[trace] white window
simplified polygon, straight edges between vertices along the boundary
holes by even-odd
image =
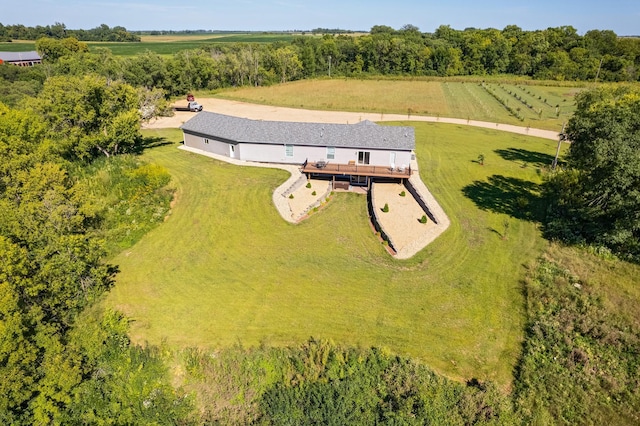
[[[285,156],[288,157],[293,157],[294,153],[293,152],[293,145],[285,145]]]
[[[335,159],[335,147],[327,147],[327,151],[326,156],[327,160],[330,160]]]

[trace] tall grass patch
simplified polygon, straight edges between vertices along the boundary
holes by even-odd
[[[640,420],[640,392],[638,388],[640,373],[640,327],[638,305],[640,295],[637,286],[638,266],[592,254],[583,249],[553,245],[536,263],[527,279],[527,302],[529,317],[522,359],[517,370],[515,404],[525,423],[532,424],[562,423],[567,424],[637,424]]]
[[[498,391],[494,385],[471,380],[466,385],[443,378],[419,362],[396,356],[388,351],[372,348],[341,347],[329,341],[310,339],[294,347],[282,348],[247,348],[236,347],[212,354],[204,350],[188,349],[184,353],[187,366],[186,387],[195,390],[200,397],[201,421],[207,423],[223,422],[233,424],[374,424],[378,423],[423,424],[470,424],[487,422],[497,424],[511,424],[515,422],[509,399]]]
[[[78,169],[75,172],[83,187],[93,201],[96,230],[105,241],[108,253],[113,254],[133,245],[143,235],[163,221],[168,213],[173,192],[168,186],[171,176],[164,167],[142,161],[137,157],[128,155],[97,159],[91,164]]]
[[[335,80],[304,80],[266,87],[252,88],[241,88],[218,93],[219,97],[238,99],[246,101],[313,109],[350,111],[385,114],[390,113],[429,115],[447,115],[448,111],[445,95],[439,83],[431,81],[389,80],[384,81],[333,79]]]

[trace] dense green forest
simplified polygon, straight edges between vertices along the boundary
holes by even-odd
[[[131,245],[166,217],[172,197],[171,178],[164,168],[142,162],[138,154],[164,141],[142,137],[139,122],[166,111],[165,97],[197,89],[269,84],[323,75],[342,76],[440,76],[509,73],[537,78],[617,81],[638,80],[639,40],[619,38],[611,31],[591,31],[580,37],[571,26],[530,32],[511,26],[501,30],[454,30],[444,25],[431,35],[409,26],[397,31],[381,25],[362,37],[342,36],[304,37],[287,44],[212,46],[164,58],[149,52],[133,58],[116,57],[106,48],[91,54],[82,43],[48,34],[38,45],[48,52],[44,66],[29,68],[0,65],[0,420],[4,424],[198,424],[208,422],[244,424],[510,424],[638,423],[640,410],[640,321],[615,283],[623,263],[614,255],[637,262],[639,253],[640,93],[635,86],[605,86],[578,96],[578,108],[566,131],[573,144],[565,168],[547,176],[548,219],[544,226],[550,238],[590,246],[575,257],[591,262],[586,268],[555,252],[545,254],[531,266],[525,285],[527,322],[526,339],[511,394],[473,378],[462,384],[437,375],[426,366],[378,348],[352,348],[313,339],[291,348],[230,348],[212,355],[203,349],[186,349],[176,354],[162,348],[133,346],[127,337],[128,319],[118,312],[103,309],[98,302],[113,284],[118,266],[109,264],[110,256]],[[593,268],[606,269],[612,276],[593,278]],[[179,387],[171,368],[183,369]]]
[[[163,218],[172,195],[164,189],[169,179],[167,171],[138,162],[129,152],[148,143],[139,134],[137,103],[122,95],[134,88],[119,85],[111,86],[88,78],[66,80],[78,95],[93,96],[92,108],[83,103],[76,116],[70,111],[78,105],[56,79],[46,80],[42,93],[52,102],[47,106],[42,96],[42,109],[12,109],[0,104],[0,299],[0,421],[4,424],[83,423],[101,419],[115,423],[150,422],[160,418],[173,418],[188,407],[169,385],[166,369],[154,355],[154,350],[130,346],[126,335],[127,321],[119,314],[110,311],[90,316],[87,311],[112,284],[118,267],[105,263],[109,239],[112,248],[130,244],[143,233]],[[131,221],[117,220],[122,210],[129,210],[144,229],[131,229]],[[97,158],[106,156],[99,146],[121,155],[108,161]],[[130,138],[131,144],[112,150],[125,138]],[[144,406],[150,398],[153,406]]]

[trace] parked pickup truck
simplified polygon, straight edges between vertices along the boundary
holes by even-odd
[[[184,111],[199,112],[203,110],[203,107],[197,102],[192,94],[188,94],[187,97],[187,106],[185,107],[178,106],[174,107],[175,112],[176,111]]]
[[[176,111],[186,111],[197,112],[202,111],[203,107],[196,101],[192,101],[194,102],[188,102],[187,106],[186,107],[182,107],[178,106],[174,107],[175,112]]]

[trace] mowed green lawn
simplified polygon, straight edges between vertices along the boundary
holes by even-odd
[[[449,215],[453,225],[432,244],[409,261],[391,259],[370,229],[364,195],[336,193],[324,209],[299,225],[288,224],[277,213],[270,198],[274,189],[288,177],[285,171],[235,166],[178,150],[176,144],[148,150],[143,157],[169,169],[178,194],[169,219],[144,237],[139,243],[112,259],[121,271],[106,303],[125,312],[132,320],[132,337],[136,342],[165,343],[175,349],[193,346],[215,349],[235,345],[297,345],[312,336],[331,339],[343,345],[382,346],[394,352],[415,357],[450,377],[491,379],[508,389],[523,337],[524,311],[521,283],[526,267],[545,246],[536,223],[522,218],[513,205],[522,188],[539,181],[538,162],[547,162],[555,150],[554,142],[462,126],[416,123],[418,157],[423,179]],[[182,138],[178,129],[146,132],[175,142]],[[485,166],[474,161],[481,153],[485,155]]]
[[[578,87],[546,86],[542,81],[530,86],[518,83],[528,91],[518,90],[523,98],[533,104],[534,109],[530,109],[513,97],[508,104],[514,108],[520,107],[524,122],[509,113],[507,109],[484,89],[477,77],[470,77],[468,82],[457,78],[449,79],[443,78],[421,79],[375,80],[328,79],[303,80],[266,87],[243,87],[235,89],[225,89],[216,93],[216,97],[273,105],[312,109],[401,114],[449,117],[496,122],[559,131],[575,109],[574,95],[582,89]],[[500,88],[496,93],[506,99],[511,96]],[[486,83],[489,88],[498,89],[498,83]],[[560,115],[556,117],[555,106],[559,104]],[[538,101],[538,96],[547,101],[550,106]],[[516,90],[514,85],[503,86]],[[537,113],[542,108],[542,115]]]

